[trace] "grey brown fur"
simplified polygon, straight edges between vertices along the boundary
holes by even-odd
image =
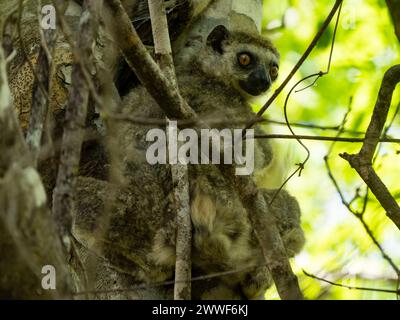
[[[112,164],[118,168],[118,178],[112,184],[82,177],[78,184],[74,233],[85,246],[108,260],[111,266],[119,271],[129,275],[139,282],[151,283],[173,279],[175,263],[175,212],[172,197],[173,187],[169,167],[165,165],[150,166],[145,159],[146,148],[151,144],[144,139],[149,128],[127,122],[113,124],[113,150],[118,146],[119,153]],[[193,248],[192,253],[193,277],[249,267],[245,270],[234,274],[193,283],[193,299],[250,299],[260,297],[270,285],[272,281],[250,223],[249,215],[236,192],[232,181],[223,176],[216,165],[190,165],[191,215],[193,226]],[[201,119],[224,119],[228,120],[249,119],[255,115],[246,100],[249,95],[237,84],[241,80],[245,81],[252,69],[262,65],[268,73],[271,62],[278,63],[278,53],[271,43],[260,38],[239,33],[230,33],[220,28],[226,34],[221,38],[220,32],[210,35],[210,40],[198,56],[186,65],[177,67],[178,85],[183,96]],[[285,191],[280,191],[269,211],[275,218],[285,244],[288,256],[292,257],[301,250],[305,238],[300,226],[300,210],[296,200]],[[165,119],[164,113],[142,86],[131,91],[122,103],[121,113],[131,116]],[[256,141],[256,170],[267,167],[273,156],[271,148],[266,141]],[[244,51],[251,53],[257,63],[252,68],[244,69],[237,66],[237,54]],[[103,213],[106,209],[109,217],[107,231],[99,233]],[[276,190],[262,190],[268,204]],[[219,44],[222,51],[215,50]]]

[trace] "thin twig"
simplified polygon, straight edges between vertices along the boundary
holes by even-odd
[[[326,141],[342,142],[351,143],[364,143],[366,139],[362,138],[339,137],[334,136],[330,137],[326,136],[319,136],[301,135],[297,135],[275,134],[264,134],[262,135],[255,135],[253,139],[281,139],[296,140],[300,139],[303,140]],[[387,143],[400,143],[400,139],[392,138],[380,138],[378,142]]]
[[[383,289],[377,288],[361,287],[355,286],[351,286],[337,283],[324,279],[303,270],[303,273],[307,276],[314,279],[327,283],[331,285],[346,288],[352,290],[372,291],[375,292],[394,293],[398,295],[400,292],[400,290]]]
[[[333,126],[327,126],[317,125],[310,123],[295,122],[291,122],[291,127],[296,127],[308,129],[314,129],[326,131],[337,131],[341,130],[339,125]],[[272,119],[265,119],[264,122],[278,125],[287,126],[286,122]],[[342,132],[345,133],[357,135],[365,135],[365,132],[353,130],[346,129]]]
[[[228,124],[232,126],[236,125],[240,127],[254,121],[258,123],[269,122],[266,119],[258,117],[247,118],[241,119],[227,119],[209,118],[203,117],[205,118],[192,119],[180,120],[182,119],[177,120],[177,124],[179,128],[183,128],[196,126],[199,121],[204,124],[208,126],[219,126],[228,125]],[[127,122],[138,125],[149,126],[167,126],[169,121],[168,119],[152,118],[131,116],[126,114],[122,114],[104,113],[103,115],[105,119],[111,119],[111,120]]]

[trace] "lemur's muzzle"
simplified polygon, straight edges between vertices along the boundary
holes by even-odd
[[[261,94],[269,89],[271,85],[271,80],[265,69],[266,68],[259,67],[248,76],[247,80],[241,80],[239,83],[242,89],[246,91],[249,95],[257,96]]]

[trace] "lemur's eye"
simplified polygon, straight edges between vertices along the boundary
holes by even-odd
[[[246,53],[242,53],[238,55],[238,61],[241,66],[245,66],[245,67],[250,65],[252,61],[252,59],[250,55]]]
[[[276,79],[279,73],[279,68],[276,66],[272,66],[270,69],[270,75],[272,79]]]

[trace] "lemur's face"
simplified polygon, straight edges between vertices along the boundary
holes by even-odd
[[[214,60],[215,68],[220,70],[217,75],[224,79],[224,81],[229,83],[243,94],[253,96],[258,96],[263,94],[270,88],[272,83],[277,79],[279,71],[279,56],[275,48],[268,41],[238,33],[231,33],[223,26],[217,26],[210,34],[207,40],[207,45],[219,56]]]
[[[238,83],[243,91],[253,96],[257,96],[267,91],[271,85],[277,78],[279,70],[277,58],[269,51],[265,52],[265,55],[258,55],[256,50],[251,50],[251,48],[244,48],[236,54],[237,58],[237,67],[238,73],[242,75],[244,79],[239,79]]]

